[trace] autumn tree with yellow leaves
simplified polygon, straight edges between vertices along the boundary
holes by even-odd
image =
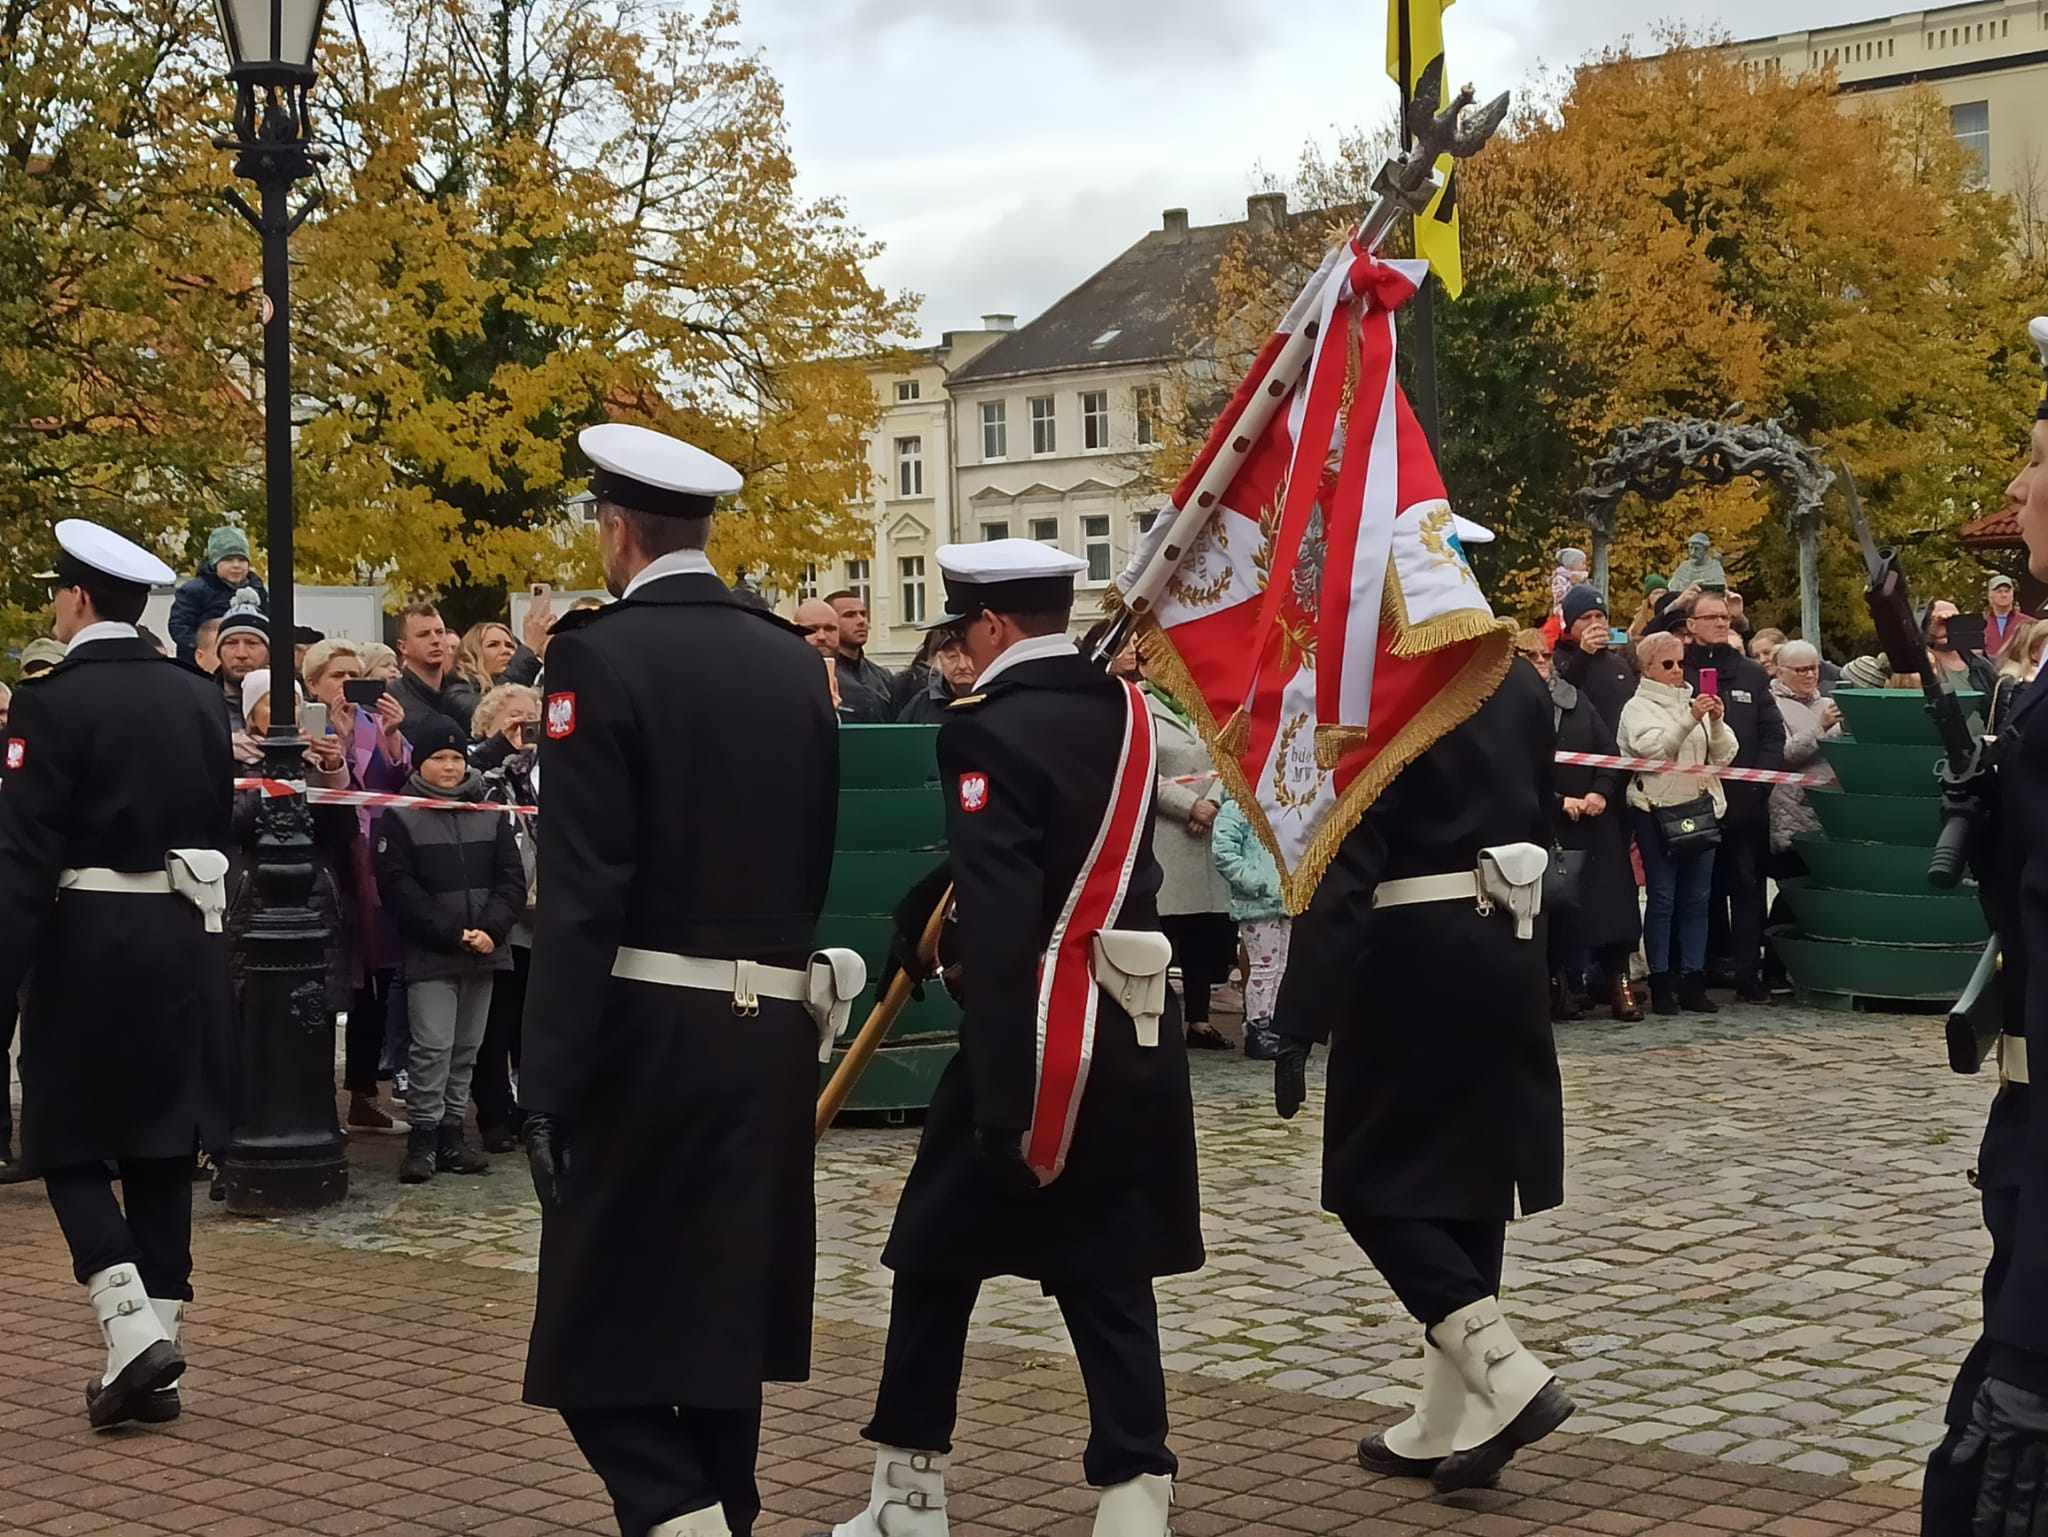
[[[1572,495],[1613,430],[1653,415],[1788,417],[1794,431],[1855,468],[1881,536],[1902,543],[1922,590],[1962,592],[1981,579],[1952,536],[1963,522],[1994,505],[2010,471],[2031,372],[2016,319],[2040,309],[2039,281],[2019,261],[2012,202],[1978,188],[1939,102],[1924,92],[1882,109],[1838,96],[1830,79],[1750,72],[1732,52],[1677,33],[1654,58],[1608,51],[1525,101],[1494,143],[1461,170],[1466,296],[1437,306],[1445,477],[1459,507],[1503,536],[1476,558],[1503,608],[1540,614],[1554,548],[1588,539]],[[1650,569],[1669,569],[1694,527],[1713,533],[1764,624],[1797,620],[1794,543],[1767,490],[1740,482],[1719,490],[1691,490],[1656,508],[1626,501],[1613,561],[1618,595]],[[1229,259],[1194,333],[1219,361],[1275,316],[1330,231],[1330,220],[1295,220],[1291,242],[1247,242]],[[1386,141],[1368,132],[1305,159],[1294,188],[1310,206],[1358,205]],[[1824,616],[1838,645],[1864,630],[1856,562],[1843,519],[1823,539]]]
[[[711,551],[722,568],[782,579],[866,541],[864,433],[878,412],[863,367],[913,323],[911,300],[879,291],[862,272],[874,251],[835,202],[797,196],[777,83],[737,42],[733,6],[674,7],[635,0],[345,0],[329,9],[315,97],[322,205],[293,240],[300,576],[313,581],[388,580],[398,591],[451,593],[460,618],[498,608],[508,584],[594,579],[593,548],[566,503],[586,473],[572,447],[578,428],[621,418],[677,431],[735,464],[749,480]],[[14,549],[45,549],[50,516],[76,510],[192,556],[212,522],[261,507],[254,241],[218,198],[232,178],[209,136],[229,115],[212,9],[193,0],[120,0],[88,9],[82,0],[10,0],[2,7],[0,189],[15,216],[0,234],[0,386],[13,462],[0,472],[0,528]],[[16,619],[36,601],[15,585]]]

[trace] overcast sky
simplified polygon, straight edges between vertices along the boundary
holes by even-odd
[[[1343,127],[1381,122],[1394,98],[1384,71],[1384,0],[1295,5],[1247,0],[742,0],[743,32],[785,86],[793,146],[805,190],[842,196],[855,223],[889,248],[872,269],[878,282],[923,294],[923,336],[976,325],[982,312],[1013,312],[1026,321],[1157,224],[1162,208],[1185,205],[1197,224],[1239,219],[1259,166],[1287,171],[1308,139],[1329,144]],[[1451,76],[1491,94],[1670,17],[1744,38],[1883,15],[1874,0],[1457,0],[1444,19]]]

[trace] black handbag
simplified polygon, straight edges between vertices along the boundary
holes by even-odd
[[[1556,918],[1570,918],[1576,916],[1582,904],[1583,874],[1587,858],[1587,851],[1568,849],[1553,843],[1549,867],[1545,876],[1543,902],[1544,911]]]
[[[1674,858],[1682,858],[1716,849],[1722,841],[1722,830],[1711,794],[1705,794],[1682,804],[1653,807],[1653,818],[1666,852]]]

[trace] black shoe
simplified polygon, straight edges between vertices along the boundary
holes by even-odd
[[[1553,974],[1550,984],[1550,1016],[1553,1022],[1574,1022],[1582,1016],[1582,1010],[1577,1006],[1568,983],[1562,974]]]
[[[1576,1408],[1554,1380],[1546,1384],[1508,1426],[1478,1447],[1446,1457],[1431,1476],[1436,1492],[1445,1493],[1491,1485],[1516,1452],[1548,1435],[1560,1427]]]
[[[483,1150],[489,1154],[503,1154],[513,1152],[519,1145],[518,1135],[513,1131],[504,1127],[494,1125],[486,1129],[480,1129],[480,1139]]]
[[[26,1183],[32,1178],[24,1163],[16,1158],[10,1145],[0,1143],[0,1186]]]
[[[1248,1021],[1246,1025],[1245,1054],[1248,1060],[1266,1062],[1276,1061],[1279,1056],[1280,1040],[1274,1027],[1267,1021]]]
[[[1189,1025],[1186,1032],[1186,1043],[1189,1048],[1194,1049],[1229,1051],[1233,1049],[1230,1041],[1212,1026],[1204,1023]]]
[[[182,1413],[182,1401],[179,1388],[172,1386],[158,1389],[142,1396],[133,1406],[129,1419],[135,1423],[158,1425],[171,1423],[180,1418]],[[89,1383],[86,1390],[89,1409],[101,1390],[99,1383]]]
[[[471,1175],[486,1173],[489,1168],[489,1162],[482,1152],[466,1140],[464,1129],[460,1123],[444,1122],[439,1129],[436,1152],[437,1172]]]
[[[1740,1001],[1753,1004],[1768,1004],[1772,998],[1772,991],[1759,976],[1752,974],[1738,978],[1735,987],[1735,996]]]
[[[1678,994],[1678,979],[1673,973],[1651,973],[1648,979],[1653,1011],[1660,1016],[1673,1016],[1681,1012]]]
[[[91,1381],[85,1389],[90,1424],[96,1429],[104,1429],[139,1418],[142,1407],[156,1393],[181,1377],[186,1366],[176,1346],[168,1339],[158,1339],[127,1364],[112,1382]]]
[[[1379,1476],[1424,1479],[1431,1478],[1443,1459],[1409,1458],[1393,1452],[1386,1445],[1383,1432],[1376,1431],[1358,1441],[1356,1459],[1363,1470]]]
[[[415,1127],[408,1134],[407,1151],[398,1171],[398,1178],[401,1183],[418,1184],[430,1181],[436,1173],[436,1129]]]
[[[1718,1014],[1718,1006],[1708,997],[1708,980],[1706,974],[1698,972],[1681,973],[1678,985],[1678,1000],[1682,1009],[1687,1012],[1703,1014]]]

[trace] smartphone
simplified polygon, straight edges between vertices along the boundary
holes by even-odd
[[[1947,619],[1947,636],[1950,650],[1959,653],[1984,653],[1987,641],[1988,624],[1982,616],[1968,616],[1958,614]]]
[[[382,679],[354,678],[345,681],[343,687],[344,695],[348,702],[363,709],[374,711],[379,701],[387,691],[387,684]]]
[[[543,582],[535,582],[530,585],[530,593],[534,598],[545,597],[550,593],[550,584]]]
[[[1617,647],[1629,645],[1629,634],[1625,628],[1611,627],[1609,637],[1609,645]]]
[[[1703,696],[1718,696],[1718,668],[1705,667],[1700,670],[1698,685],[1698,693]]]
[[[300,725],[303,735],[309,739],[323,738],[329,734],[327,705],[316,701],[305,704],[301,712]]]

